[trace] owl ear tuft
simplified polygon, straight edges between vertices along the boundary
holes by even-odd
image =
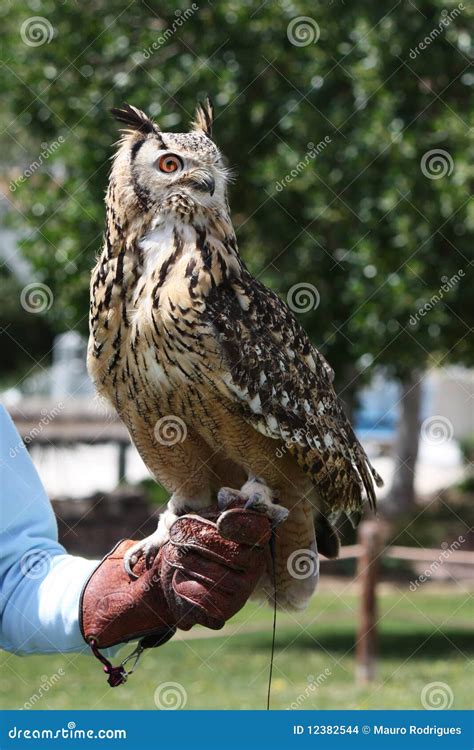
[[[198,104],[195,111],[195,116],[192,125],[193,130],[202,131],[210,138],[212,137],[212,129],[214,114],[214,108],[210,98],[206,96],[206,99]]]
[[[140,132],[145,134],[152,133],[159,133],[160,131],[159,127],[142,111],[135,107],[128,104],[124,104],[119,108],[112,108],[111,112],[116,120],[128,126],[127,129]]]

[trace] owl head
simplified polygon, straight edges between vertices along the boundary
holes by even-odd
[[[214,208],[218,209],[226,203],[226,185],[228,174],[219,151],[212,139],[213,105],[208,99],[197,106],[190,132],[184,133],[162,132],[158,125],[142,111],[128,104],[112,110],[114,117],[125,126],[111,173],[110,185],[113,189],[113,198],[124,211],[172,211],[178,207],[181,211]]]

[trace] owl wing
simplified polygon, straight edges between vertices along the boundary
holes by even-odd
[[[243,418],[264,435],[283,442],[302,468],[311,477],[329,511],[359,511],[363,502],[363,488],[371,506],[375,506],[374,482],[380,486],[382,481],[371,465],[344,412],[332,385],[333,373],[325,359],[311,344],[305,332],[279,297],[246,272],[238,281],[214,287],[207,300],[207,321],[213,332],[217,365],[212,368],[211,378],[219,393],[239,405]]]

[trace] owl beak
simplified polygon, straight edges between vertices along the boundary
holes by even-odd
[[[215,190],[215,180],[209,173],[200,177],[194,178],[189,181],[189,185],[193,188],[199,191],[208,192],[212,196]]]

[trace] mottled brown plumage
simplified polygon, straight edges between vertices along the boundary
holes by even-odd
[[[91,286],[89,369],[99,391],[114,404],[152,475],[172,493],[169,507],[147,549],[154,549],[166,539],[167,527],[184,510],[196,511],[209,503],[223,484],[233,486],[270,507],[273,498],[290,511],[288,520],[278,528],[276,569],[279,606],[301,607],[315,587],[316,569],[306,576],[291,568],[298,553],[311,565],[315,559],[314,512],[322,513],[321,544],[334,551],[334,540],[327,517],[340,512],[360,511],[364,490],[372,506],[376,505],[372,480],[379,481],[340,406],[332,385],[332,371],[282,300],[250,275],[239,255],[226,197],[226,173],[220,153],[211,139],[212,107],[208,101],[198,107],[190,134],[163,133],[143,112],[127,105],[114,114],[126,127],[112,168],[107,196],[107,226],[103,251],[93,272]],[[270,582],[262,580],[262,588],[271,596]],[[278,515],[278,505],[268,509]]]

